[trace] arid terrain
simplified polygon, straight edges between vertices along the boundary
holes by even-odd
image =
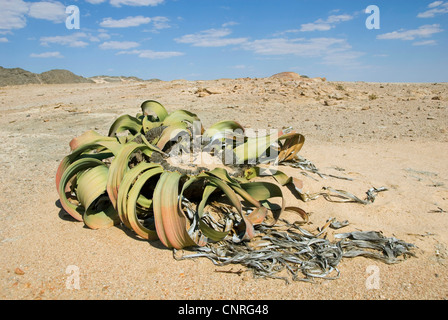
[[[0,299],[316,299],[448,299],[448,84],[417,84],[328,82],[323,79],[271,78],[224,79],[205,81],[172,81],[116,83],[36,84],[0,87]],[[385,236],[397,238],[416,245],[415,255],[393,266],[365,258],[343,259],[339,267],[341,274],[338,280],[318,280],[313,283],[296,281],[287,286],[283,280],[254,278],[250,272],[234,273],[216,272],[246,270],[240,265],[216,267],[207,259],[176,261],[171,250],[165,249],[160,242],[143,241],[122,226],[103,230],[90,230],[66,214],[60,207],[55,184],[55,173],[61,159],[70,152],[68,144],[71,139],[91,129],[105,135],[113,121],[122,114],[134,115],[140,111],[140,104],[147,99],[157,100],[169,110],[186,109],[196,113],[206,127],[220,120],[236,120],[246,127],[256,129],[280,129],[289,125],[307,137],[301,155],[315,164],[323,173],[351,177],[353,181],[302,175],[298,169],[286,168],[284,171],[303,179],[305,191],[315,192],[325,187],[345,190],[363,198],[367,190],[373,187],[386,187],[388,191],[380,193],[373,204],[333,203],[321,198],[305,203],[297,199],[285,188],[285,198],[288,204],[299,206],[311,214],[310,221],[304,228],[313,232],[333,216],[339,221],[348,220],[350,224],[342,229],[328,231],[327,237],[331,240],[336,233],[355,231],[382,231]],[[79,271],[79,289],[65,286],[71,274],[72,265]],[[378,287],[368,286],[372,276],[376,276]]]

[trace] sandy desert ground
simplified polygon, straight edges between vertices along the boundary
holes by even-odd
[[[252,79],[247,78],[206,81],[184,81],[100,84],[50,85],[32,85],[0,87],[0,299],[316,299],[448,299],[448,84],[415,84],[326,82],[319,79],[310,80]],[[124,228],[116,227],[105,230],[90,230],[66,215],[59,205],[55,184],[55,173],[61,159],[69,153],[68,142],[90,128],[105,135],[114,119],[123,114],[136,115],[141,103],[149,98],[159,101],[170,111],[181,108],[195,112],[202,120],[205,127],[223,119],[238,120],[243,126],[255,129],[278,129],[290,125],[307,137],[301,155],[313,162],[322,172],[350,177],[353,181],[334,179],[313,179],[301,175],[307,191],[317,191],[326,186],[349,191],[361,197],[372,187],[387,187],[389,191],[380,193],[373,204],[331,203],[322,198],[304,204],[285,190],[287,205],[298,205],[311,214],[311,224],[304,227],[312,232],[334,216],[338,221],[348,220],[351,224],[343,229],[328,231],[329,239],[336,233],[354,231],[381,231],[388,237],[393,236],[416,245],[415,256],[393,266],[364,258],[344,259],[340,265],[341,277],[336,280],[319,280],[315,283],[295,282],[287,286],[283,280],[253,278],[250,272],[234,274],[217,271],[245,269],[239,266],[216,267],[207,259],[175,261],[171,252],[158,242],[143,241]],[[79,289],[66,287],[71,265],[79,268]],[[373,289],[366,285],[371,275],[369,270],[377,270],[379,288]],[[288,173],[300,175],[294,169],[287,169]]]

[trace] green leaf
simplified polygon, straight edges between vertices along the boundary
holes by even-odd
[[[282,191],[278,185],[267,182],[251,182],[249,183],[241,184],[241,187],[248,192],[251,196],[257,200],[262,202],[262,205],[268,209],[272,212],[275,223],[283,212],[285,208],[285,203]],[[281,209],[280,211],[273,209],[268,201],[268,200],[276,197],[280,197],[282,202]]]
[[[163,150],[166,144],[173,139],[179,134],[183,132],[185,132],[189,135],[191,134],[190,133],[187,129],[187,127],[185,123],[181,122],[177,122],[170,125],[166,128],[163,131],[158,141],[157,140],[156,146],[158,149]]]
[[[251,182],[249,183],[241,184],[241,187],[257,200],[267,200],[271,198],[278,197],[283,197],[283,195],[281,189],[275,184],[267,182]]]
[[[122,115],[114,121],[114,122],[110,128],[108,135],[110,137],[111,137],[118,133],[122,132],[128,129],[130,133],[134,135],[135,134],[141,132],[142,128],[142,124],[140,120],[136,118],[129,115]]]
[[[280,185],[285,186],[290,185],[294,187],[294,189],[302,200],[306,202],[306,201],[310,200],[310,196],[303,191],[303,181],[297,178],[287,175],[281,171],[274,168],[268,169],[270,168],[262,168],[258,167],[253,167],[246,170],[244,174],[247,180],[254,179],[252,178],[263,176],[272,176]]]
[[[142,120],[142,126],[143,131],[145,134],[150,130],[161,126],[162,124],[162,122],[152,122],[149,118],[148,116],[144,116]]]
[[[211,171],[207,172],[206,173],[206,174],[215,176],[224,181],[238,194],[253,205],[257,207],[261,207],[261,204],[242,188],[239,182],[231,177],[230,176],[226,170],[222,168],[216,168]]]
[[[106,188],[109,169],[104,165],[99,165],[97,166],[86,170],[80,175],[78,175],[77,194],[78,199],[81,204],[84,208],[88,209],[93,202],[95,200],[106,191]]]
[[[67,197],[70,189],[68,185],[72,179],[77,174],[86,170],[99,166],[105,166],[105,164],[99,160],[91,158],[84,158],[76,161],[69,165],[66,169],[61,175],[60,180],[58,184],[58,191],[60,199],[61,204],[65,211],[78,221],[83,221],[84,208],[74,204],[69,201]]]
[[[167,116],[168,116],[168,112],[166,110],[163,105],[156,101],[152,100],[148,100],[144,102],[143,102],[141,106],[141,109],[144,115],[147,116],[151,113],[155,113],[159,121],[164,121]]]
[[[86,211],[83,216],[84,223],[91,229],[103,229],[111,227],[119,223],[119,219],[116,211],[111,204],[104,210],[96,211],[90,208]]]
[[[145,239],[154,240],[158,238],[156,230],[152,230],[145,227],[138,221],[136,210],[137,200],[140,194],[142,188],[146,182],[154,176],[159,175],[163,172],[163,168],[159,167],[155,167],[148,170],[141,174],[127,194],[128,197],[123,206],[126,204],[126,209],[125,213],[128,222],[131,228],[140,236]]]
[[[212,138],[214,139],[219,137],[220,138],[227,134],[232,134],[236,130],[241,130],[241,133],[244,133],[244,129],[238,122],[232,121],[222,121],[214,124],[205,131],[203,135],[205,137]]]
[[[183,213],[179,209],[178,199],[179,193],[179,183],[182,175],[177,172],[164,172],[161,176],[159,181],[156,186],[153,197],[153,209],[157,234],[160,240],[166,247],[180,249],[186,247],[195,245],[194,241],[189,237],[187,229],[187,220]]]
[[[216,230],[212,228],[205,223],[201,220],[199,220],[199,227],[204,236],[205,236],[209,239],[215,242],[221,241],[225,239],[225,237],[230,233]]]
[[[97,152],[101,149],[106,152],[109,151],[116,155],[121,148],[121,146],[117,139],[112,137],[105,137],[100,135],[94,131],[87,131],[82,135],[74,139],[70,142],[70,146],[72,150],[71,154],[63,158],[57,170],[56,175],[56,187],[59,191],[59,186],[60,180],[62,175],[73,162],[81,158],[89,157],[94,158],[99,158],[98,154],[87,153],[93,151]]]
[[[107,192],[112,203],[116,207],[118,193],[118,189],[125,173],[129,170],[129,164],[130,158],[132,154],[138,151],[147,152],[152,152],[149,147],[144,144],[138,144],[134,142],[130,142],[128,143],[122,146],[122,147],[111,164],[109,168],[109,176],[107,186]]]
[[[169,126],[179,122],[185,122],[192,123],[196,121],[200,121],[200,120],[197,115],[188,111],[184,110],[176,110],[169,114],[163,121],[163,125],[165,126]]]
[[[127,209],[128,195],[131,188],[137,178],[144,172],[150,169],[155,168],[162,168],[159,164],[148,163],[142,162],[130,170],[124,175],[118,190],[117,199],[117,211],[120,218],[124,225],[130,229],[133,229],[128,220],[128,215],[133,213],[129,213]],[[140,196],[138,201],[140,200]],[[152,198],[151,203],[152,205]]]
[[[247,138],[246,142],[240,145],[235,147],[233,150],[237,160],[237,163],[243,163],[246,161],[257,162],[258,158],[272,145],[276,142],[281,134],[277,132],[273,134],[260,137],[255,137]]]

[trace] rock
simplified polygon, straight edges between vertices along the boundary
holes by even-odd
[[[211,88],[198,88],[195,92],[198,96],[199,97],[203,97],[208,96],[214,94],[221,94],[222,92],[217,89]]]
[[[25,273],[23,270],[19,268],[15,268],[14,273],[18,275],[24,275]]]
[[[336,92],[328,94],[328,96],[330,99],[334,99],[340,101],[338,100],[343,100],[344,98],[344,96],[338,92]]]
[[[196,95],[199,97],[205,97],[211,95],[209,93],[205,92],[200,92]]]
[[[302,80],[302,77],[298,74],[294,72],[280,72],[282,73],[275,74],[270,77],[270,78],[284,80]]]
[[[210,95],[210,93],[206,90],[208,89],[203,88],[199,88],[195,91],[195,95],[196,93],[198,97],[204,97]]]
[[[221,94],[223,93],[222,90],[212,87],[208,87],[210,88],[205,88],[206,91],[210,94]]]
[[[319,77],[310,79],[312,82],[318,83],[325,82],[326,80],[326,78],[322,78]]]

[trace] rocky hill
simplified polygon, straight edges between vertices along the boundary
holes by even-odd
[[[45,72],[39,74],[30,72],[20,68],[6,68],[0,67],[0,86],[16,85],[29,84],[59,84],[82,83],[92,83],[95,81],[74,74],[67,70],[56,69]]]

